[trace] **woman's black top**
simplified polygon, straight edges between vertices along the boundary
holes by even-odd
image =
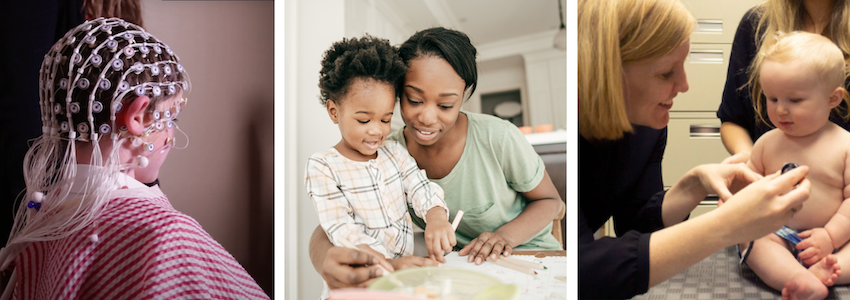
[[[656,130],[647,127],[635,126],[635,131],[615,141],[589,141],[580,136],[579,143],[579,297],[597,299],[627,298],[647,292],[649,279],[649,245],[650,233],[663,227],[661,208],[664,195],[661,173],[661,162],[666,145],[667,129]],[[595,241],[593,235],[613,215],[617,238],[606,237]]]

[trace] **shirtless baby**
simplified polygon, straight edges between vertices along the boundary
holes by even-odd
[[[766,284],[782,292],[783,299],[824,299],[828,293],[827,286],[850,283],[850,273],[842,275],[840,266],[850,266],[850,250],[844,246],[850,239],[850,201],[845,201],[850,195],[850,133],[828,120],[833,111],[847,118],[846,106],[842,102],[848,103],[845,88],[845,62],[841,51],[828,39],[820,35],[801,32],[780,35],[776,44],[758,54],[754,67],[759,76],[753,95],[762,95],[756,103],[757,115],[762,116],[765,109],[771,122],[776,128],[763,135],[755,144],[748,165],[761,174],[777,173],[788,162],[809,166],[810,170],[807,178],[813,183],[810,197],[783,229],[755,241],[745,261]]]

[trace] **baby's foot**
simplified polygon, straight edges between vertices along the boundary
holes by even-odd
[[[783,300],[812,299],[824,299],[828,294],[827,288],[820,280],[820,279],[809,272],[801,271],[796,273],[793,277],[786,282],[781,292]]]
[[[813,274],[826,286],[832,286],[834,282],[838,277],[841,273],[840,267],[835,256],[830,254],[825,257],[807,269]]]

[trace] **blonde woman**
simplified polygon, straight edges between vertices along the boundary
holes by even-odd
[[[850,55],[850,1],[844,0],[769,0],[750,9],[744,16],[739,24],[732,46],[731,54],[726,83],[717,115],[721,122],[721,138],[728,152],[732,155],[726,162],[744,162],[748,160],[755,140],[775,127],[766,116],[756,114],[752,95],[760,90],[758,74],[751,71],[755,55],[776,42],[774,37],[778,31],[784,32],[801,31],[820,34],[835,42],[847,61]],[[847,117],[842,118],[837,112],[830,116],[830,120],[846,130],[850,130],[850,122]],[[838,108],[842,111],[847,111],[847,106],[843,104]]]
[[[579,0],[579,7],[579,181],[579,298],[626,298],[646,292],[648,288],[664,281],[720,249],[766,235],[782,227],[808,197],[812,185],[805,177],[809,167],[801,167],[782,175],[772,174],[762,177],[741,164],[717,164],[696,166],[668,191],[663,191],[661,176],[661,160],[666,143],[666,128],[674,96],[689,89],[683,67],[689,48],[689,37],[695,21],[678,0]],[[710,193],[716,193],[726,202],[723,206],[701,217],[685,221],[690,211]],[[610,217],[614,218],[618,238],[607,237],[595,240],[592,234]],[[730,190],[749,184],[733,196]]]

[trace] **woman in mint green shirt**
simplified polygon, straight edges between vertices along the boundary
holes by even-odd
[[[431,28],[416,33],[400,46],[399,54],[408,66],[403,83],[396,89],[399,94],[401,112],[405,127],[391,134],[388,138],[399,142],[407,148],[427,177],[438,184],[444,189],[452,220],[459,209],[465,212],[457,231],[457,240],[461,256],[468,255],[470,261],[480,264],[489,256],[495,259],[509,255],[514,248],[545,249],[562,249],[551,233],[552,221],[562,209],[563,202],[545,169],[543,162],[515,125],[492,116],[459,111],[462,105],[473,93],[477,84],[476,50],[464,33],[444,28]],[[344,269],[327,267],[340,264],[340,260],[326,253],[331,246],[324,234],[317,234],[318,229],[311,238],[310,251],[314,266],[327,282],[350,281],[352,286],[360,283]],[[434,261],[411,257],[389,261],[395,269],[411,266],[430,265]],[[424,229],[424,221],[414,218],[414,222]]]
[[[459,209],[465,213],[457,230],[458,244],[463,247],[459,253],[480,264],[488,255],[498,259],[498,254],[509,255],[513,248],[562,249],[551,233],[552,221],[560,211],[563,203],[545,169],[543,162],[516,126],[493,116],[459,111],[463,102],[471,96],[477,84],[476,50],[464,33],[443,28],[430,28],[416,33],[400,46],[399,54],[408,67],[400,92],[400,107],[405,127],[391,134],[389,139],[396,140],[405,146],[430,179],[443,187],[452,220]],[[421,228],[425,222],[413,218]]]

